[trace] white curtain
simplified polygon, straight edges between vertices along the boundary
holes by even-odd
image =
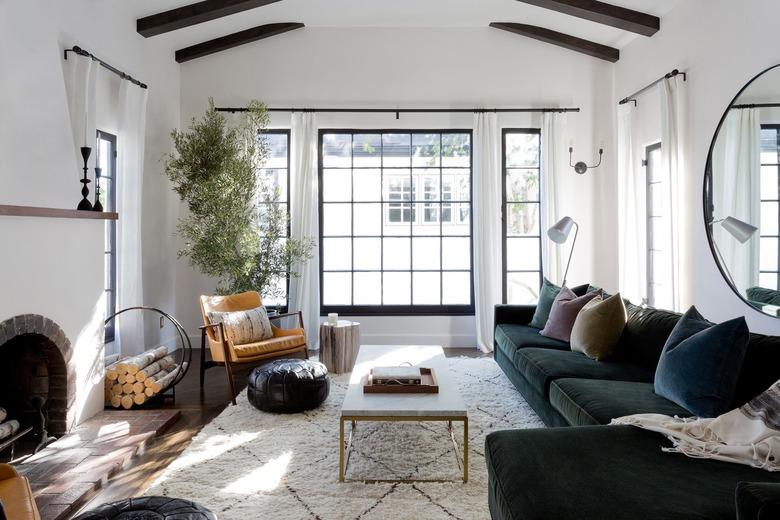
[[[494,306],[502,301],[502,281],[501,250],[502,246],[501,227],[501,187],[500,134],[496,113],[474,113],[474,144],[473,199],[474,215],[473,219],[474,237],[474,280],[475,308],[478,346],[485,352],[493,351]]]
[[[760,220],[760,114],[756,108],[731,110],[724,121],[714,148],[712,161],[713,191],[712,195],[714,208],[713,219],[718,220],[731,216],[758,227]],[[747,243],[741,244],[724,229],[716,224],[713,228],[713,234],[724,262],[731,275],[736,288],[744,294],[747,288],[758,286],[760,239],[756,233]]]
[[[669,180],[666,184],[665,200],[670,201],[668,222],[670,242],[670,254],[665,257],[668,266],[664,271],[668,272],[672,299],[672,310],[679,311],[689,303],[686,283],[690,284],[687,266],[692,253],[688,230],[689,215],[686,210],[689,203],[687,190],[686,145],[685,141],[686,131],[685,119],[687,114],[685,82],[680,75],[665,79],[661,82],[661,118],[662,162]]]
[[[117,207],[120,217],[117,224],[117,303],[118,309],[144,304],[142,266],[141,226],[145,136],[146,132],[146,111],[148,90],[133,84],[126,80],[121,80],[119,91],[117,152]],[[120,351],[125,355],[139,353],[145,349],[143,317],[138,313],[129,312],[122,315],[117,319],[116,326]]]
[[[617,136],[618,188],[619,198],[618,202],[619,214],[618,218],[619,236],[619,286],[622,296],[636,303],[645,301],[647,297],[646,226],[646,187],[645,172],[634,152],[635,140],[638,124],[638,113],[632,102],[618,106]]]
[[[564,268],[561,256],[561,246],[548,239],[545,232],[566,214],[560,212],[559,198],[561,179],[564,167],[568,166],[565,157],[565,148],[566,121],[564,113],[552,113],[548,112],[543,114],[541,137],[541,196],[543,212],[541,216],[543,272],[546,278],[559,285],[562,281]]]
[[[318,209],[317,130],[314,113],[293,113],[291,123],[291,236],[298,239],[318,239]],[[293,311],[302,311],[309,349],[318,350],[320,310],[319,277],[319,252],[315,241],[312,258],[303,264],[296,265],[294,269],[299,275],[290,279],[290,306]]]
[[[92,165],[94,165],[96,134],[96,83],[100,65],[89,57],[81,56],[75,53],[68,53],[68,59],[64,61],[64,74],[73,141],[73,150],[77,166],[72,172],[76,178],[83,178],[83,160],[79,148],[85,145],[93,149],[88,163],[90,167],[89,172],[93,172]],[[78,188],[74,192],[74,207],[78,200]],[[91,190],[94,190],[94,186],[90,186]],[[90,198],[90,203],[95,199]],[[79,184],[73,184],[77,188]]]

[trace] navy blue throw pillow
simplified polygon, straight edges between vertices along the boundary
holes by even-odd
[[[667,340],[661,354],[655,374],[654,387],[655,393],[672,401],[700,417],[715,417],[727,411],[731,403],[749,340],[749,332],[744,316],[714,325],[703,318],[695,308],[691,307],[679,320]]]

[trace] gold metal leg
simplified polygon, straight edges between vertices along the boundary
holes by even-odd
[[[342,418],[340,419],[339,438],[339,481],[343,483],[345,474],[344,468],[345,464],[344,455],[344,419]]]
[[[468,482],[468,460],[469,456],[468,433],[468,419],[467,417],[463,419],[464,427],[464,436],[463,459],[463,482],[466,483]]]

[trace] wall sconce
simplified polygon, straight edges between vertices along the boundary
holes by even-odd
[[[573,146],[570,144],[569,148],[570,158],[570,166],[574,168],[575,172],[578,174],[585,174],[588,169],[595,168],[599,167],[602,161],[603,151],[603,143],[601,143],[599,150],[599,156],[598,163],[589,167],[585,162],[580,161],[572,165]]]

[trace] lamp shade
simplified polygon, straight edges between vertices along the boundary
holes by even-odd
[[[565,216],[547,231],[548,236],[554,243],[561,244],[565,243],[575,223],[571,217]]]
[[[745,243],[754,235],[758,228],[745,222],[730,216],[729,216],[724,219],[720,223],[722,227],[741,243]]]

